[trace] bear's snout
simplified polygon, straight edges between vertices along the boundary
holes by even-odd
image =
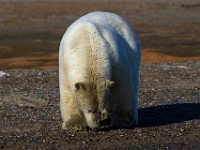
[[[99,118],[98,120],[88,121],[87,123],[90,128],[95,130],[99,128],[100,127],[100,123]]]
[[[88,113],[86,114],[85,115],[86,121],[88,126],[92,129],[98,129],[100,126],[100,120],[99,115],[97,115],[92,113]]]

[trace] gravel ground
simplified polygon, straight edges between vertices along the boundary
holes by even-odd
[[[141,66],[140,88],[139,113],[139,126],[134,129],[104,129],[100,131],[80,132],[69,132],[61,130],[61,120],[59,108],[59,96],[58,75],[58,71],[34,71],[12,72],[6,72],[10,75],[0,77],[0,118],[1,122],[0,129],[0,149],[43,149],[47,150],[66,149],[151,149],[200,149],[200,73],[200,62],[189,62],[187,63],[172,63],[150,64]]]

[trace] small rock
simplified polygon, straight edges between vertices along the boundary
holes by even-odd
[[[11,75],[2,71],[0,71],[0,77],[1,77],[5,76],[10,77]]]
[[[185,131],[185,130],[181,128],[180,130],[181,132]]]

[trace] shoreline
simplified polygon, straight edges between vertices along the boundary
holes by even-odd
[[[58,53],[54,53],[44,57],[45,56],[37,57],[22,57],[10,58],[0,59],[0,71],[14,71],[33,70],[58,70]],[[143,51],[142,53],[141,64],[151,64],[170,63],[179,63],[196,62],[200,62],[200,58],[199,56],[195,57],[182,57],[170,56],[154,52]]]

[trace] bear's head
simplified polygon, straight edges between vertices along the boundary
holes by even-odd
[[[107,80],[96,84],[92,82],[79,82],[75,83],[75,97],[78,105],[80,109],[83,113],[88,126],[93,129],[97,129],[100,126],[101,116],[105,111],[105,106],[108,99],[108,94],[109,96],[110,89],[114,82],[112,81]]]

